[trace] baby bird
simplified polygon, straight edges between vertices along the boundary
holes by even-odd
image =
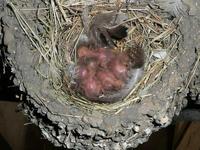
[[[76,83],[78,86],[79,92],[86,96],[89,100],[100,103],[110,103],[118,101],[123,99],[131,90],[140,78],[143,72],[144,56],[144,52],[140,47],[134,48],[129,53],[125,52],[118,52],[114,51],[114,47],[116,47],[115,40],[120,40],[126,37],[128,28],[122,25],[121,24],[124,19],[126,15],[124,13],[123,15],[115,11],[108,13],[102,13],[95,16],[91,22],[83,40],[80,40],[77,47],[77,55],[78,59],[77,64],[77,74]]]

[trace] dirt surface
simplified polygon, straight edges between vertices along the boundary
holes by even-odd
[[[61,146],[69,148],[80,149],[125,149],[131,147],[135,147],[147,141],[150,135],[161,128],[168,126],[171,122],[174,116],[178,115],[183,107],[186,106],[187,102],[186,98],[189,93],[194,96],[200,94],[200,84],[199,79],[200,69],[199,65],[192,76],[192,72],[191,72],[198,58],[198,53],[200,53],[200,17],[198,16],[184,15],[180,21],[179,28],[181,36],[177,50],[172,54],[176,58],[167,68],[164,74],[154,86],[146,92],[152,95],[143,99],[143,100],[133,104],[122,110],[117,114],[104,113],[95,110],[91,111],[84,110],[70,103],[66,104],[61,103],[56,96],[54,89],[48,85],[48,81],[40,77],[34,68],[34,63],[37,58],[37,52],[33,51],[29,40],[23,32],[10,8],[6,6],[6,2],[4,0],[0,2],[1,18],[1,26],[2,30],[1,35],[3,37],[2,44],[7,47],[8,59],[12,67],[12,70],[16,77],[14,83],[19,86],[22,91],[27,92],[27,98],[24,102],[24,112],[29,116],[31,121],[40,127],[43,136],[49,140],[57,146]],[[36,8],[39,2],[33,1],[31,3],[27,3],[25,7]],[[43,74],[46,75],[49,68],[47,64],[42,65]],[[188,88],[185,89],[191,76],[193,77]],[[30,23],[35,19],[29,19]],[[41,28],[38,25],[35,29]],[[25,6],[22,3],[21,7]]]

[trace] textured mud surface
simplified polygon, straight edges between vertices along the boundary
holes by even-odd
[[[5,1],[1,1],[0,6],[1,30],[2,44],[6,46],[9,54],[8,59],[16,76],[15,80],[15,84],[19,86],[21,90],[27,92],[28,96],[26,101],[24,101],[24,111],[29,116],[31,121],[40,127],[42,134],[49,140],[57,146],[63,146],[68,148],[81,149],[125,149],[129,147],[136,147],[140,144],[146,142],[151,134],[161,128],[168,126],[171,122],[174,116],[179,114],[181,110],[187,103],[186,97],[189,92],[195,97],[200,93],[200,81],[199,83],[200,68],[198,67],[195,71],[194,75],[191,74],[198,57],[198,53],[200,53],[200,17],[196,16],[185,15],[180,21],[180,32],[182,36],[178,46],[178,50],[174,52],[175,60],[167,69],[163,76],[159,80],[147,93],[153,95],[145,98],[141,101],[133,104],[122,110],[117,114],[102,113],[98,111],[90,111],[82,110],[74,105],[61,103],[55,95],[53,89],[49,86],[45,80],[38,75],[34,68],[35,57],[37,59],[37,53],[31,50],[32,47],[28,39],[21,29],[13,13],[6,5]],[[48,65],[42,64],[44,75],[48,73]],[[34,2],[25,5],[28,5],[25,7],[33,7],[37,6],[39,2]],[[191,76],[193,76],[189,86],[185,89]]]

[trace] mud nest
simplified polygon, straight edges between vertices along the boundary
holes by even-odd
[[[79,107],[90,110],[111,111],[117,111],[135,102],[151,95],[147,92],[160,77],[169,64],[174,61],[175,57],[170,55],[171,54],[177,43],[180,37],[176,31],[177,27],[177,19],[169,20],[162,18],[159,13],[147,6],[142,7],[130,6],[126,8],[124,3],[110,3],[100,2],[95,5],[89,13],[91,18],[100,12],[113,11],[117,9],[127,13],[129,18],[120,24],[124,24],[129,28],[128,35],[125,41],[120,42],[116,45],[120,51],[125,51],[130,47],[134,47],[133,43],[138,43],[142,44],[142,49],[144,49],[146,56],[146,60],[144,77],[141,80],[122,101],[117,103],[104,105],[91,102],[77,92],[70,89],[70,80],[66,71],[70,71],[70,67],[76,64],[77,55],[76,46],[83,31],[81,16],[87,6],[81,3],[70,5],[66,5],[66,10],[57,2],[58,9],[55,4],[50,2],[45,5],[48,8],[41,12],[40,8],[37,9],[36,23],[40,23],[41,27],[43,27],[45,31],[39,35],[33,30],[31,26],[17,8],[11,3],[9,4],[12,8],[22,28],[35,48],[33,50],[39,52],[38,60],[35,63],[35,69],[39,75],[45,79],[49,80],[49,84],[55,91],[58,96],[61,103],[71,102]],[[39,65],[43,63],[49,64],[48,74],[44,75]]]
[[[7,25],[3,28],[4,32],[4,43],[7,47],[11,57],[10,62],[14,69],[16,77],[15,84],[20,86],[20,89],[27,92],[27,100],[23,102],[24,111],[30,118],[32,122],[39,126],[43,135],[57,146],[62,146],[75,149],[90,148],[100,149],[104,148],[121,149],[125,149],[129,147],[135,147],[139,144],[147,141],[152,132],[157,130],[170,124],[174,115],[179,113],[182,108],[185,104],[183,98],[188,87],[196,71],[197,65],[192,71],[189,78],[182,69],[188,70],[195,62],[195,53],[188,54],[189,61],[187,65],[179,66],[175,65],[182,60],[183,55],[179,46],[181,37],[179,26],[181,19],[170,15],[158,7],[158,5],[144,3],[127,3],[120,1],[113,2],[99,1],[76,2],[69,1],[65,2],[61,2],[57,0],[53,1],[32,2],[26,3],[9,1],[5,2],[6,14],[2,19]],[[117,43],[117,46],[120,51],[126,51],[136,41],[141,44],[145,54],[144,74],[142,78],[132,89],[124,99],[112,104],[101,104],[92,102],[78,93],[70,88],[70,81],[66,76],[70,70],[70,67],[76,64],[76,47],[79,40],[84,31],[82,20],[82,15],[87,6],[92,7],[87,16],[91,19],[98,13],[116,10],[128,14],[128,19],[121,23],[128,27],[128,36],[123,40]]]

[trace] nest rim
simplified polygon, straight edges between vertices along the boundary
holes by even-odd
[[[128,12],[129,19],[123,23],[130,29],[128,32],[128,37],[124,43],[119,43],[121,50],[126,50],[130,42],[137,41],[141,42],[147,58],[154,59],[154,61],[149,59],[145,62],[144,69],[144,74],[142,78],[131,91],[123,100],[112,103],[100,104],[89,100],[79,95],[68,93],[62,90],[63,82],[63,78],[62,77],[64,65],[66,65],[66,54],[66,49],[71,49],[76,59],[76,49],[75,51],[76,44],[83,32],[83,28],[81,25],[81,21],[80,14],[76,14],[71,18],[66,15],[67,10],[60,4],[54,4],[56,5],[49,4],[52,8],[45,10],[56,14],[61,17],[56,18],[56,15],[48,16],[45,17],[50,17],[50,23],[46,22],[47,18],[45,19],[37,18],[46,28],[50,30],[49,33],[46,38],[52,37],[49,43],[44,43],[47,42],[37,35],[20,12],[12,2],[7,3],[13,10],[20,25],[33,45],[38,50],[41,55],[41,57],[50,67],[50,78],[51,84],[62,103],[72,103],[85,110],[96,110],[108,113],[112,112],[117,113],[127,106],[140,101],[146,97],[150,96],[152,95],[145,92],[156,83],[165,71],[168,65],[176,59],[171,57],[171,53],[176,46],[181,36],[176,31],[178,28],[178,20],[173,20],[168,23],[163,19],[157,11],[147,6],[145,7],[133,6],[137,8],[131,8]],[[113,3],[105,5],[103,2],[95,6],[90,13],[92,16],[99,12],[112,9],[110,8],[117,8]],[[62,32],[67,22],[72,22],[75,18],[75,25],[67,31]],[[57,37],[58,36],[63,38],[69,43],[64,47],[60,41]],[[74,63],[71,58],[67,58],[67,63]],[[173,36],[174,42],[169,43],[170,36]],[[82,5],[78,4],[79,10],[84,9]],[[61,53],[57,56],[59,50],[55,47],[60,47]],[[118,10],[125,12],[125,8],[122,7]],[[166,54],[164,58],[158,56],[158,53],[163,55]],[[73,40],[74,46],[68,44]],[[154,50],[158,50],[158,52],[154,54]],[[39,7],[37,12],[39,15]],[[62,31],[58,29],[62,27]],[[54,25],[51,27],[51,22]],[[157,59],[154,58],[157,56]],[[37,71],[41,76],[41,74]]]

